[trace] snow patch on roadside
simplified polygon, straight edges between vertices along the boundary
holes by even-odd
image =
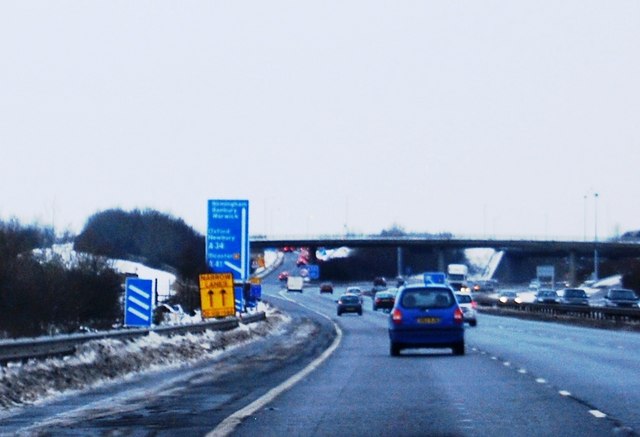
[[[207,331],[197,334],[189,334],[166,337],[151,333],[145,337],[130,341],[111,339],[99,340],[86,343],[80,346],[76,354],[62,358],[53,358],[42,360],[32,360],[26,363],[12,363],[0,368],[0,408],[7,409],[25,404],[37,403],[58,395],[72,391],[95,387],[121,379],[127,379],[143,372],[173,368],[211,358],[242,345],[269,335],[277,335],[283,332],[284,326],[291,321],[290,317],[273,308],[266,306],[267,320],[246,325],[230,331]]]

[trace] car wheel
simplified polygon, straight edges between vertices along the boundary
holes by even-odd
[[[341,316],[342,313],[339,311],[337,312],[337,316]]]
[[[358,313],[360,317],[361,316],[362,316],[363,313],[361,309]]]
[[[377,311],[377,307],[374,305],[373,304],[372,309],[373,311]]]
[[[470,322],[470,326],[474,327],[477,326],[477,320],[473,319],[475,320],[471,320]]]
[[[465,354],[465,348],[464,341],[463,341],[459,343],[458,343],[452,347],[454,355],[456,355],[461,356]]]
[[[400,355],[400,348],[396,343],[392,342],[390,342],[390,355],[395,357]]]

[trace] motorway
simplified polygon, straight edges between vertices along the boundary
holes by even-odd
[[[290,314],[292,322],[285,331],[197,365],[133,376],[126,381],[60,397],[51,402],[25,407],[0,418],[0,435],[97,435],[155,436],[190,435],[279,436],[413,436],[435,435],[444,436],[575,436],[635,435],[632,430],[640,428],[640,390],[639,383],[640,339],[639,334],[574,327],[480,314],[477,328],[466,328],[466,356],[456,357],[447,350],[404,351],[398,359],[389,356],[386,328],[388,314],[371,311],[371,299],[365,298],[365,315],[335,315],[335,299],[346,284],[336,287],[336,295],[320,295],[317,286],[307,288],[302,294],[283,291],[273,278],[264,281],[264,299]],[[333,344],[338,346],[328,358],[292,387],[273,398],[269,391],[295,376]],[[244,407],[264,399],[263,407],[248,412],[240,422],[226,420]]]

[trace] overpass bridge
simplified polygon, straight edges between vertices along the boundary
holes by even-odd
[[[405,236],[386,237],[374,236],[346,236],[295,237],[259,237],[251,238],[251,247],[255,249],[278,248],[287,246],[308,247],[312,258],[318,248],[332,249],[341,247],[358,248],[396,248],[398,273],[403,273],[403,250],[409,248],[419,248],[433,251],[437,256],[437,269],[444,272],[446,268],[445,251],[450,250],[460,250],[476,248],[485,248],[505,252],[507,257],[532,258],[563,258],[567,264],[569,281],[574,284],[576,280],[576,260],[580,258],[591,258],[595,267],[599,258],[611,259],[640,258],[640,243],[625,241],[597,241],[518,239],[466,238],[427,236],[423,237]]]

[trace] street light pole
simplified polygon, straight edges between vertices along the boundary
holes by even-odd
[[[583,207],[584,211],[583,218],[583,241],[587,242],[587,196],[585,193],[584,198]]]
[[[597,215],[598,211],[597,202],[599,197],[598,193],[594,193],[594,279],[596,282],[599,278],[599,274],[598,269],[599,265],[598,258],[598,250],[597,246],[598,242],[598,223],[597,219],[598,219]]]

